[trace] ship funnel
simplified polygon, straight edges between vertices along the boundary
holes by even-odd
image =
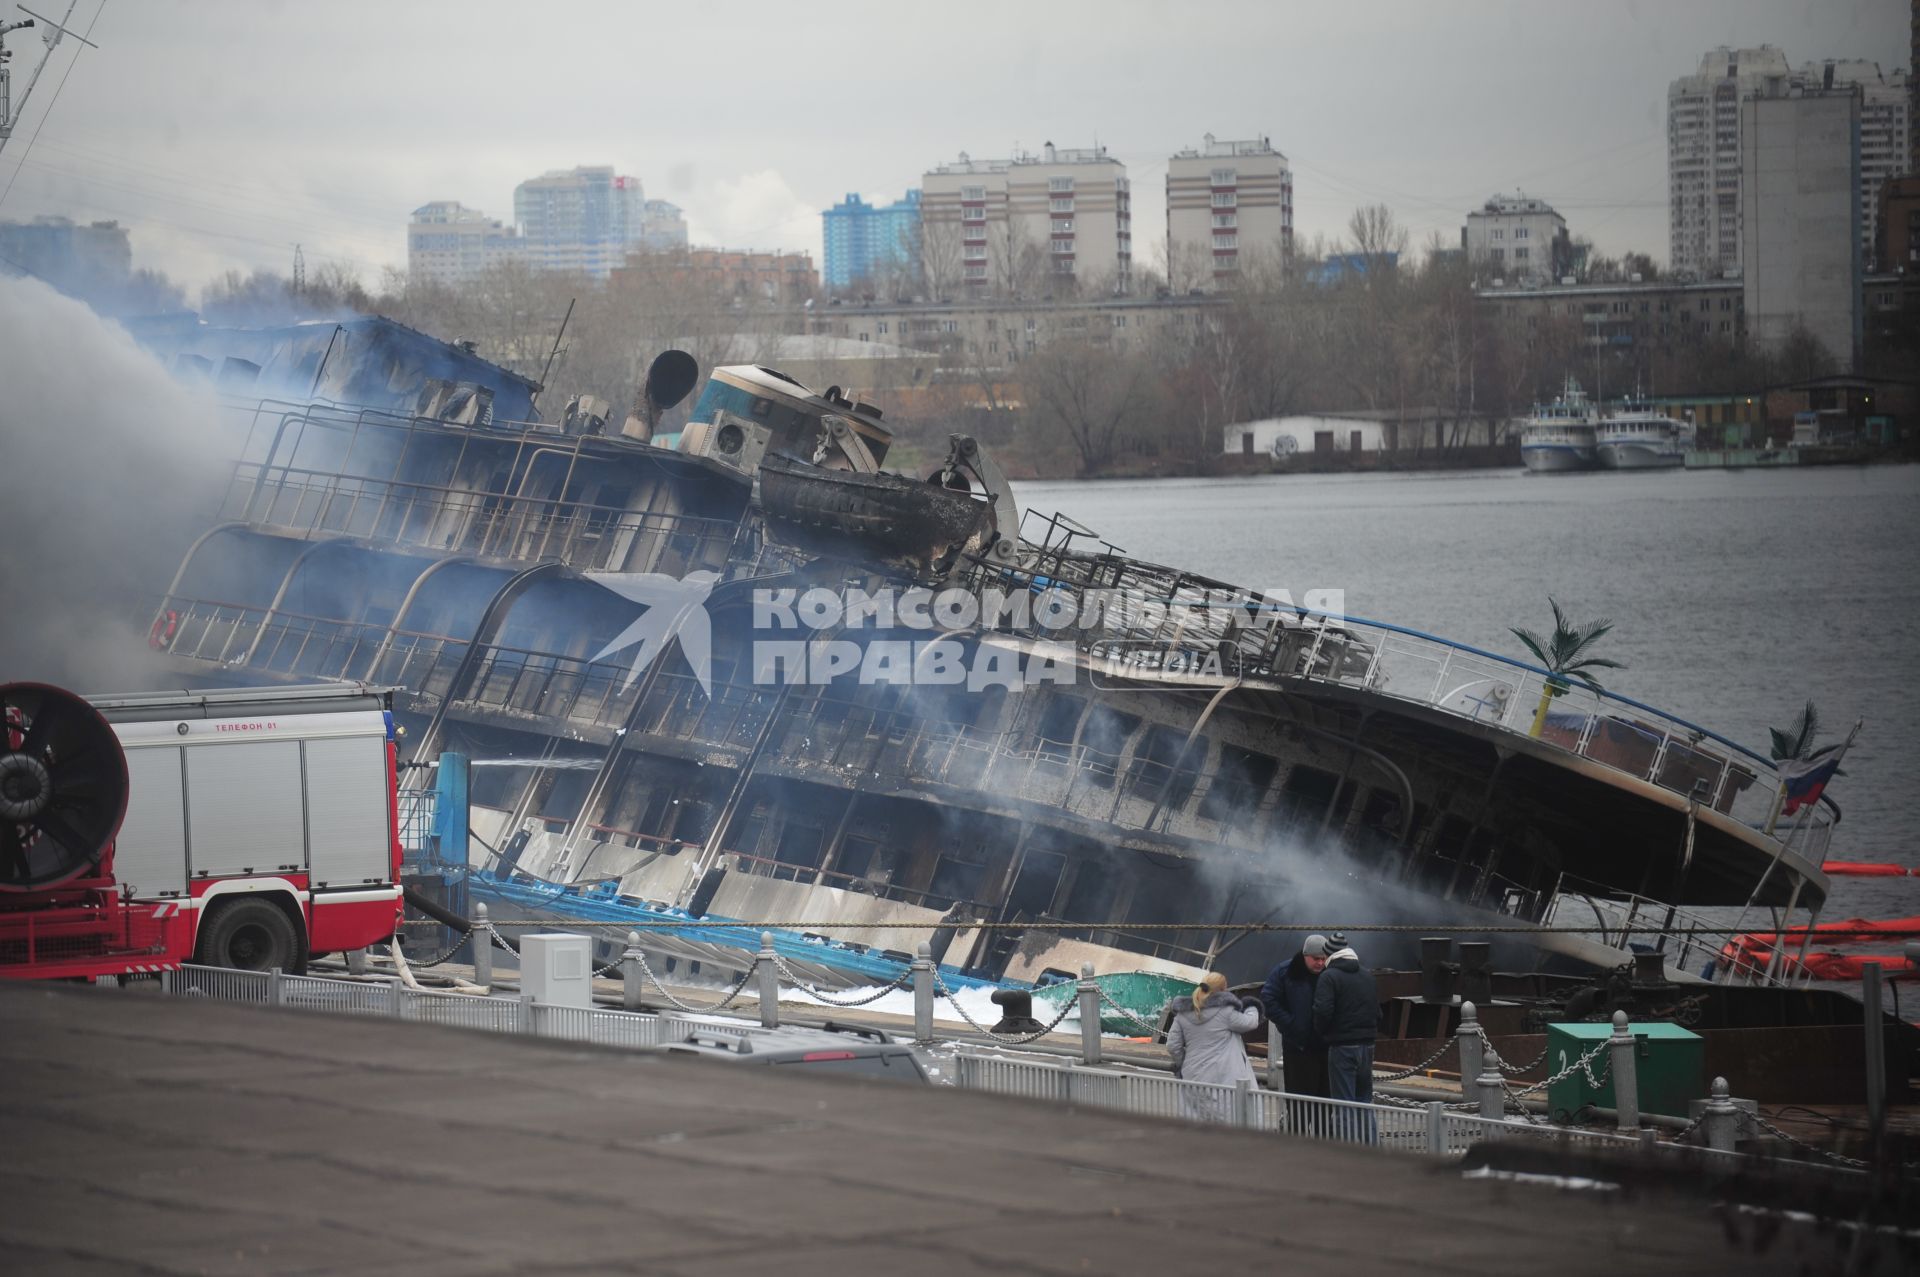
[[[682,401],[693,388],[698,378],[698,365],[692,355],[677,349],[669,349],[657,356],[649,368],[644,387],[644,395],[649,428],[657,424],[660,415]]]

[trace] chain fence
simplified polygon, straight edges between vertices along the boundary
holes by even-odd
[[[827,1005],[844,1008],[860,1007],[876,1002],[887,995],[910,985],[913,973],[910,969],[866,996],[838,998],[808,982],[776,953],[772,959],[775,969],[795,988],[818,1001]]]
[[[649,980],[668,1002],[682,1011],[695,1014],[711,1014],[724,1009],[740,996],[759,964],[758,956],[751,962],[735,984],[720,1001],[710,1006],[702,1007],[686,1003],[673,994],[653,971],[642,953],[634,949],[633,954],[643,975]]]
[[[1386,1074],[1375,1073],[1375,1082],[1392,1082],[1406,1079],[1431,1067],[1453,1050],[1457,1044],[1457,1039],[1450,1038],[1425,1060],[1405,1069]]]

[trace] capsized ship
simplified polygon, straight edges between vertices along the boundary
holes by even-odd
[[[1398,624],[1318,614],[1116,552],[1067,518],[1025,515],[992,459],[960,436],[929,473],[887,474],[891,435],[879,408],[754,365],[713,369],[680,432],[657,432],[660,415],[696,381],[688,360],[657,362],[643,408],[616,430],[597,401],[578,401],[558,424],[443,411],[447,387],[526,386],[469,352],[453,351],[435,383],[396,409],[263,400],[230,406],[238,455],[219,516],[186,554],[154,610],[149,640],[173,681],[209,685],[332,679],[390,684],[417,763],[453,750],[473,760],[469,888],[501,917],[664,921],[644,945],[668,965],[743,966],[758,934],[690,921],[778,923],[783,953],[821,983],[870,984],[900,972],[918,942],[932,943],[949,981],[1041,982],[1081,970],[1257,978],[1293,938],[1232,927],[1263,923],[1415,919],[1518,924],[1631,910],[1647,944],[1687,927],[1691,908],[1744,905],[1819,914],[1833,811],[1819,804],[1782,817],[1779,776],[1768,759],[1716,732],[1623,697],[1572,690],[1537,717],[1545,671]],[[778,630],[780,660],[768,660],[768,600],[854,591],[995,601]],[[1613,966],[1627,957],[1618,929],[1598,936],[1535,934],[1502,963]],[[831,668],[846,651],[865,670],[884,644],[906,644],[909,666],[944,665],[943,643],[967,678],[872,679]]]

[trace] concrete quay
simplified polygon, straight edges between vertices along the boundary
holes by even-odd
[[[414,1277],[536,1273],[1016,1273],[1284,1271],[1300,1266],[1351,1274],[1752,1274],[1840,1270],[1847,1234],[1713,1207],[1664,1191],[1573,1191],[1512,1180],[1467,1180],[1454,1167],[1387,1153],[950,1091],[826,1077],[356,1017],[140,995],[139,991],[0,984],[0,1147],[0,1253],[22,1274],[402,1272]]]

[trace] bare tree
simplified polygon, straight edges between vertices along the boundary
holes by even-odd
[[[958,290],[963,278],[962,228],[957,220],[927,217],[923,219],[921,235],[921,269],[928,298],[934,300],[951,298]]]
[[[1115,458],[1128,435],[1140,429],[1149,420],[1162,374],[1153,361],[1081,341],[1053,342],[1021,364],[1022,380],[1037,424],[1063,435],[1078,455],[1082,474],[1091,474]]]

